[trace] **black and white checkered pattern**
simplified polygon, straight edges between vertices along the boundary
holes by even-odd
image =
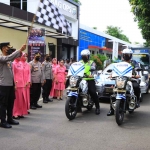
[[[50,0],[41,0],[39,6],[38,10],[36,14],[36,21],[40,23],[53,28],[62,32],[63,33],[71,36],[72,30],[72,29],[71,25],[59,11],[57,7],[56,7],[50,2],[48,1]]]

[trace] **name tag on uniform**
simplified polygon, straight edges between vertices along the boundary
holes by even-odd
[[[38,67],[39,66],[34,66],[34,69],[32,70],[37,71],[39,70]]]
[[[8,68],[11,68],[11,64],[8,62],[7,64]]]

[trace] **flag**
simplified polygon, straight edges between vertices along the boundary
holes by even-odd
[[[53,28],[62,32],[63,33],[71,36],[72,30],[71,24],[67,21],[65,17],[59,12],[58,8],[53,5],[49,0],[41,0],[39,5],[38,10],[36,14],[36,22],[40,23]]]

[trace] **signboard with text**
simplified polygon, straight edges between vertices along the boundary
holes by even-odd
[[[29,33],[28,40],[28,61],[30,61],[34,59],[35,52],[36,53],[40,53],[41,55],[40,63],[41,62],[45,61],[44,60],[45,54],[46,56],[45,43],[45,29],[41,28],[41,29],[36,28],[32,28],[30,32],[28,29],[28,35]]]

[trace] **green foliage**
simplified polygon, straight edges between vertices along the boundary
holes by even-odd
[[[75,2],[81,5],[81,4],[80,0],[72,0]]]
[[[129,40],[129,38],[125,35],[121,33],[123,32],[120,27],[108,26],[107,27],[105,33],[115,37],[124,41],[131,43]]]
[[[145,45],[148,46],[150,45],[150,0],[129,0],[129,2],[132,8],[131,10],[135,16],[134,21],[137,21],[138,23],[139,28],[142,30],[141,32],[143,36],[144,39],[146,39],[146,41]]]
[[[107,56],[100,54],[96,54],[98,55],[91,55],[90,58],[92,60],[96,63],[97,69],[98,70],[102,70],[103,68],[104,61],[108,59]]]
[[[93,27],[93,29],[97,30],[97,27]]]

